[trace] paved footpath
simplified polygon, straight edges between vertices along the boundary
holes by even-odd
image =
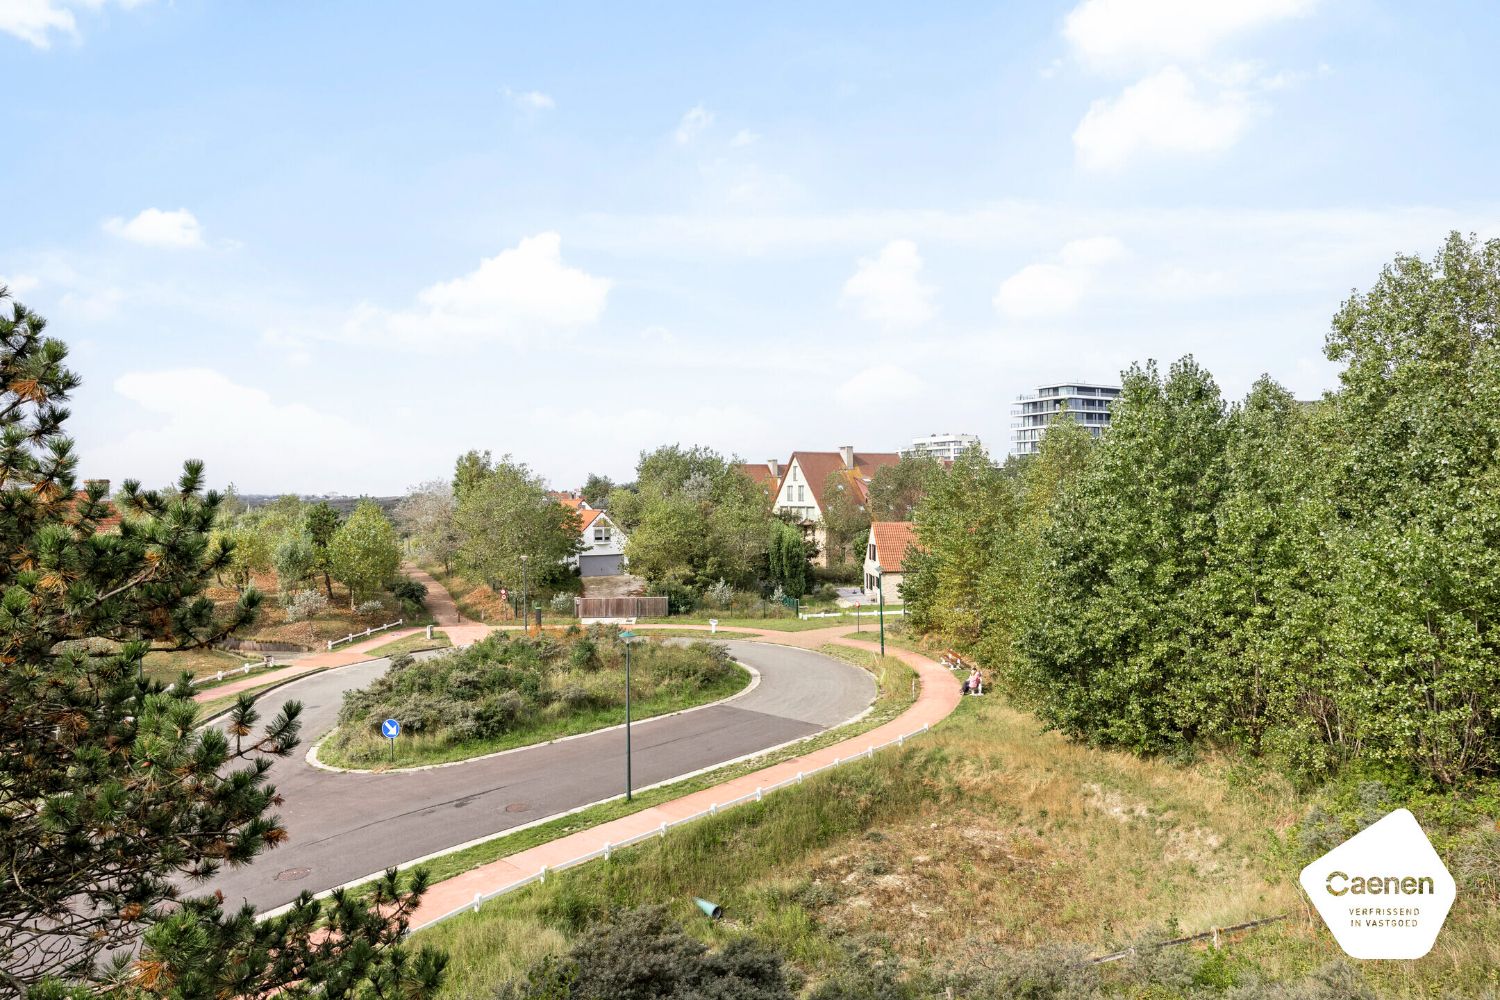
[[[208,702],[335,667],[345,666],[371,659],[371,650],[407,637],[424,633],[425,627],[392,630],[376,634],[369,639],[333,650],[299,656],[294,663],[276,670],[248,675],[243,679],[204,690],[193,698],[199,702]],[[445,631],[455,646],[464,646],[480,640],[491,631],[490,627],[468,621],[461,615],[451,594],[429,574],[417,567],[408,565],[403,568],[408,577],[425,585],[428,590],[425,606],[438,627]]]
[[[671,823],[707,810],[710,806],[753,793],[757,787],[768,786],[844,758],[946,718],[960,704],[959,681],[947,668],[927,657],[909,650],[888,648],[888,652],[916,670],[921,684],[918,699],[896,719],[858,736],[613,821],[543,844],[485,865],[432,886],[412,918],[411,927],[417,929],[473,901],[476,895],[484,895],[536,873],[543,867],[553,868],[616,843],[657,830],[664,823]],[[783,633],[767,632],[763,642],[814,649],[830,643],[868,650],[878,649],[877,644],[844,638],[848,625],[828,629]],[[741,630],[720,627],[719,632]]]

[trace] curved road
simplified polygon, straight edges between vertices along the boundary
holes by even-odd
[[[396,773],[331,773],[309,766],[302,754],[275,763],[270,777],[286,800],[279,813],[290,839],[246,867],[223,872],[205,888],[222,890],[230,907],[245,899],[260,912],[290,902],[303,890],[319,892],[392,866],[623,793],[624,732],[617,729],[451,766]],[[731,656],[762,674],[758,687],[727,703],[635,723],[632,728],[634,782],[638,789],[817,733],[858,715],[875,699],[875,683],[866,671],[818,653],[760,642],[728,641]],[[270,715],[286,699],[303,701],[303,746],[310,745],[334,726],[343,692],[369,684],[389,666],[384,658],[318,674],[270,692],[262,714]]]

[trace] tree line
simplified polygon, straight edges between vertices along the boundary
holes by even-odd
[[[1343,366],[1338,389],[1306,404],[1266,376],[1240,401],[1227,405],[1211,375],[1189,356],[1162,372],[1153,362],[1127,369],[1109,429],[1096,444],[1080,426],[1063,419],[1044,437],[1039,454],[998,468],[966,455],[916,510],[917,546],[904,589],[914,626],[985,658],[1049,724],[1092,743],[1154,754],[1197,745],[1224,745],[1267,756],[1310,780],[1354,764],[1399,771],[1449,786],[1500,771],[1500,273],[1500,244],[1452,235],[1432,260],[1399,255],[1367,292],[1353,294],[1335,314],[1324,351]]]

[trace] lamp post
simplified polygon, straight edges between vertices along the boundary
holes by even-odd
[[[876,576],[878,597],[879,601],[880,654],[883,658],[885,654],[884,609],[883,584],[883,571],[878,562],[874,568]]]
[[[527,596],[528,594],[528,580],[527,576],[528,562],[528,555],[523,554],[519,557],[522,565],[523,575],[523,586],[522,597],[520,607],[523,620],[523,627],[529,635],[528,608]]]
[[[631,717],[631,647],[633,640],[637,638],[636,633],[626,630],[620,633],[620,638],[625,646],[625,731],[626,741],[625,768],[626,802],[633,800],[632,782]]]

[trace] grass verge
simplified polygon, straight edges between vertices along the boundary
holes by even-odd
[[[434,630],[431,640],[423,634],[409,636],[367,651],[365,655],[371,658],[390,657],[436,649],[453,647],[448,635],[440,630]]]

